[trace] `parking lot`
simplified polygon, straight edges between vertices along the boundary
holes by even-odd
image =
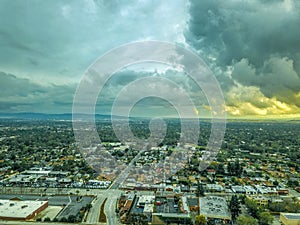
[[[68,218],[68,216],[73,215],[78,215],[81,209],[87,205],[88,204],[92,202],[93,198],[91,197],[82,197],[81,201],[79,202],[76,201],[76,197],[75,196],[71,196],[73,197],[70,197],[69,201],[66,207],[58,214],[57,219],[59,219],[64,218],[62,217]]]
[[[26,195],[6,194],[0,194],[0,199],[11,199],[17,197],[21,199],[22,200],[29,200],[33,201],[37,200],[42,201],[48,201],[49,206],[60,206],[64,207],[59,213],[57,217],[57,219],[62,219],[60,218],[66,217],[66,218],[71,215],[78,215],[82,207],[84,207],[88,204],[91,203],[94,198],[89,196],[83,196],[79,199],[78,196],[50,196],[30,195]]]
[[[39,195],[67,195],[71,194],[82,195],[96,195],[102,193],[106,191],[105,189],[99,189],[79,188],[65,188],[67,187],[61,188],[45,188],[47,187],[41,188],[25,187],[13,186],[9,187],[5,186],[0,186],[0,194],[15,194],[20,195],[24,194]]]

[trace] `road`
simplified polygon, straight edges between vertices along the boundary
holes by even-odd
[[[85,224],[98,224],[100,212],[100,208],[106,198],[107,198],[107,201],[106,201],[104,210],[106,215],[108,225],[116,225],[120,224],[118,220],[118,216],[116,214],[116,209],[117,201],[122,191],[114,189],[110,189],[112,190],[101,191],[101,194],[98,194],[96,198],[92,203],[92,207],[89,212],[87,216],[87,218]]]
[[[107,219],[107,224],[110,225],[116,225],[121,223],[118,221],[118,217],[115,212],[116,208],[117,200],[120,195],[121,191],[117,190],[123,183],[125,181],[132,170],[134,166],[135,162],[137,162],[145,151],[147,151],[148,143],[146,143],[142,149],[128,165],[118,176],[111,185],[105,193],[107,197],[107,201],[105,205],[105,212]]]
[[[116,213],[116,209],[117,201],[121,193],[121,191],[117,190],[108,190],[106,194],[107,196],[107,200],[105,206],[105,212],[107,219],[107,224],[112,225],[117,225],[121,223],[118,221],[118,217]]]
[[[99,220],[100,210],[100,208],[102,204],[106,197],[105,195],[101,194],[100,193],[92,203],[92,207],[89,212],[87,216],[86,224],[97,224]]]
[[[148,150],[147,149],[148,143],[146,143],[143,148],[135,157],[128,165],[118,176],[114,181],[109,188],[110,189],[118,189],[120,186],[126,179],[132,170],[133,167],[135,162],[137,162],[140,158],[142,154],[143,153]]]
[[[86,220],[85,224],[98,224],[100,211],[100,208],[106,197],[107,199],[105,206],[105,212],[107,220],[107,225],[117,225],[121,223],[118,221],[118,217],[116,214],[116,209],[117,201],[121,193],[118,189],[123,183],[127,178],[131,171],[134,166],[134,163],[138,161],[143,153],[147,150],[148,143],[146,143],[143,148],[120,174],[115,180],[110,187],[106,190],[79,189],[73,188],[72,189],[66,188],[61,189],[55,188],[42,188],[36,189],[30,188],[26,188],[22,190],[15,190],[15,188],[10,188],[10,190],[17,191],[22,193],[35,192],[42,195],[47,195],[56,194],[64,192],[66,195],[71,193],[75,194],[90,195],[97,195],[96,199],[92,203],[92,207],[89,212]],[[10,224],[8,223],[4,223],[0,222],[0,224]],[[59,223],[50,223],[53,224],[61,224]],[[7,193],[7,190],[3,191]],[[35,224],[34,222],[30,224]]]

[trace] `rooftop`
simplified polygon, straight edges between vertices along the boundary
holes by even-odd
[[[300,213],[281,213],[283,216],[290,220],[300,220]]]
[[[154,202],[155,198],[155,196],[154,196],[143,195],[139,197],[137,205],[140,206],[145,204],[149,204]]]
[[[153,212],[153,204],[145,204],[144,211],[142,212],[146,213],[149,213]]]
[[[213,196],[209,196],[211,197],[204,197],[200,198],[200,214],[201,214],[207,217],[214,218],[230,219],[231,217],[228,208],[227,203],[225,198],[221,197]]]
[[[0,217],[22,218],[24,218],[24,219],[38,209],[43,205],[47,203],[47,201],[20,201],[4,200],[0,200]]]

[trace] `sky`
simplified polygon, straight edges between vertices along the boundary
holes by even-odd
[[[180,45],[194,52],[201,57],[215,75],[219,83],[224,96],[226,113],[229,118],[300,118],[300,2],[296,0],[171,0],[167,1],[153,0],[122,1],[118,0],[12,0],[1,0],[0,8],[0,112],[6,113],[27,112],[56,113],[71,113],[74,94],[86,70],[95,60],[108,51],[121,45],[137,41],[150,40],[164,41]],[[167,90],[169,94],[181,91],[188,93],[195,104],[195,112],[199,117],[210,115],[209,105],[202,91],[181,71],[177,71],[164,65],[154,65],[148,64],[139,68],[129,67],[115,73],[115,78],[108,82],[97,104],[97,113],[106,114],[110,113],[112,104],[120,91],[139,77],[156,76],[167,77],[177,82],[177,86]],[[132,111],[136,113],[151,115],[159,112],[164,115],[170,116],[176,113],[169,103],[162,99],[146,98],[135,106]],[[166,84],[146,84],[157,90],[163,90]],[[131,85],[135,89],[128,94],[141,95],[142,90]]]

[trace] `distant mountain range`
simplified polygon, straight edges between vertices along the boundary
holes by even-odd
[[[27,112],[23,112],[21,113],[0,113],[0,119],[10,119],[31,120],[72,120],[73,114],[71,113],[54,114],[40,113]],[[96,114],[94,115],[96,120],[111,120],[111,118],[119,120],[125,119],[128,118],[124,116],[114,115],[113,116],[109,115]],[[76,114],[76,118],[86,119],[91,117],[89,116],[91,115],[86,114]],[[150,118],[140,117],[130,117],[130,119],[138,119],[136,120],[143,119],[148,119]]]
[[[0,118],[5,119],[28,119],[33,120],[31,119],[38,120],[72,120],[72,114],[70,113],[56,114],[36,113],[27,112],[25,113],[0,113]],[[95,117],[97,119],[110,119],[111,117],[111,115],[104,115],[96,114]],[[78,113],[79,117],[86,118],[89,116],[86,114],[79,114]],[[119,116],[118,116],[114,116],[114,118],[124,118]]]
[[[31,120],[72,120],[72,113],[53,114],[41,113],[25,112],[21,112],[23,113],[0,113],[0,119],[10,119]],[[300,118],[277,118],[279,119],[271,118],[249,118],[245,119],[239,118],[227,118],[227,123],[234,122],[268,122],[283,122],[300,123]],[[111,120],[111,115],[109,115],[95,114],[95,119],[98,120]],[[89,118],[89,114],[77,114],[78,118],[83,118],[81,119]],[[150,119],[151,118],[139,117],[130,117],[130,119],[137,120],[145,119],[146,120]],[[126,119],[128,117],[114,115],[113,118],[116,119],[123,120],[121,119]],[[208,118],[199,118],[200,121],[210,121],[210,119]],[[175,120],[180,118],[175,118],[169,117],[171,118],[164,118],[166,119]]]

